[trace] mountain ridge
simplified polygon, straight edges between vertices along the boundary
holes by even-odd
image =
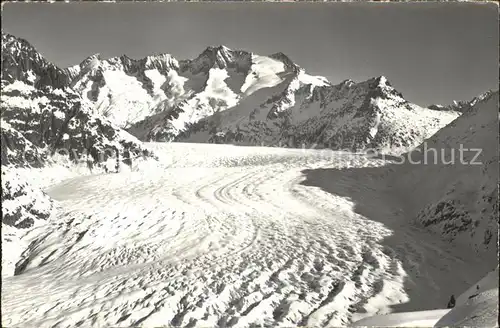
[[[48,67],[61,76],[55,83],[55,87],[72,89],[90,104],[91,112],[105,117],[118,126],[126,129],[141,140],[168,141],[191,141],[190,136],[197,134],[196,142],[218,142],[256,144],[338,148],[349,146],[355,149],[370,147],[387,150],[392,147],[409,148],[413,147],[461,113],[456,106],[445,111],[439,109],[427,109],[408,102],[399,91],[395,89],[385,76],[374,77],[358,83],[348,79],[334,85],[323,77],[310,75],[282,51],[265,57],[243,50],[233,50],[223,45],[207,46],[196,58],[179,60],[167,53],[151,54],[139,59],[133,59],[125,55],[104,59],[98,54],[90,55],[77,65],[61,69],[45,60],[27,41],[21,40],[19,48],[27,51],[27,56],[34,56],[42,67]],[[417,121],[415,126],[404,126],[399,123],[408,119]],[[428,118],[428,123],[418,119],[418,113]],[[238,123],[227,118],[234,115],[238,116]],[[202,136],[198,133],[203,125],[206,133]],[[8,35],[13,44],[16,37]],[[349,139],[348,143],[336,139]],[[31,82],[26,78],[22,78],[27,84]],[[12,50],[1,48],[7,53]],[[222,118],[223,124],[216,123]],[[19,65],[21,72],[25,66]],[[207,124],[211,127],[206,132]]]

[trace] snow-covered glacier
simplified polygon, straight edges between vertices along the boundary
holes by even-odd
[[[478,279],[478,268],[491,266],[470,253],[454,254],[447,242],[432,238],[426,230],[404,224],[389,196],[381,192],[371,201],[373,216],[361,215],[356,201],[342,194],[328,193],[302,172],[326,167],[342,172],[331,182],[346,193],[373,198],[374,180],[360,181],[346,173],[353,169],[379,169],[387,163],[360,155],[319,151],[173,143],[148,145],[160,156],[159,162],[150,162],[148,169],[71,178],[46,188],[46,193],[61,206],[30,242],[26,257],[21,256],[15,276],[4,278],[2,303],[4,324],[39,327],[101,326],[162,325],[228,326],[273,325],[341,326],[347,324],[361,312],[365,315],[390,312],[392,307],[411,308],[439,307],[446,302],[450,291]],[[434,284],[444,273],[440,270],[459,271],[449,278],[447,287]],[[415,294],[427,295],[432,292],[437,296],[415,304]],[[385,188],[380,180],[379,192]]]

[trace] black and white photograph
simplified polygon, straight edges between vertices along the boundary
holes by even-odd
[[[1,326],[30,328],[173,327],[498,327],[499,103],[499,5],[493,2],[134,2],[76,2],[3,2],[1,60],[1,256]]]

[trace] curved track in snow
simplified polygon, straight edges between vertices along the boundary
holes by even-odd
[[[4,325],[29,327],[120,326],[223,326],[246,327],[256,324],[289,326],[302,325],[315,326],[344,325],[353,320],[352,313],[385,311],[392,304],[405,303],[408,299],[404,289],[405,272],[395,252],[411,252],[415,262],[423,251],[413,244],[398,250],[383,245],[382,240],[394,233],[382,224],[356,214],[352,200],[301,183],[304,179],[303,170],[324,167],[343,168],[383,164],[359,156],[337,153],[332,157],[318,151],[210,145],[153,145],[163,157],[161,167],[150,167],[134,172],[80,177],[65,181],[49,189],[48,194],[60,202],[61,211],[30,246],[30,257],[22,274],[4,280],[2,305]],[[346,178],[335,182],[341,188],[364,188],[358,182]]]

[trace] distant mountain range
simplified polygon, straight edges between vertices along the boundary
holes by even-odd
[[[80,64],[66,69],[59,68],[46,60],[26,41],[7,34],[2,34],[2,80],[6,82],[21,81],[36,88],[48,87],[70,90],[86,103],[90,114],[103,117],[143,141],[169,141],[202,142],[299,147],[326,147],[334,149],[355,149],[375,148],[393,152],[402,151],[415,146],[460,115],[461,108],[431,106],[424,108],[409,102],[390,83],[383,75],[358,83],[348,80],[334,86],[324,77],[310,75],[283,53],[264,56],[220,46],[207,48],[193,60],[178,60],[167,54],[153,55],[137,60],[125,56],[103,59],[97,54],[89,57]]]

